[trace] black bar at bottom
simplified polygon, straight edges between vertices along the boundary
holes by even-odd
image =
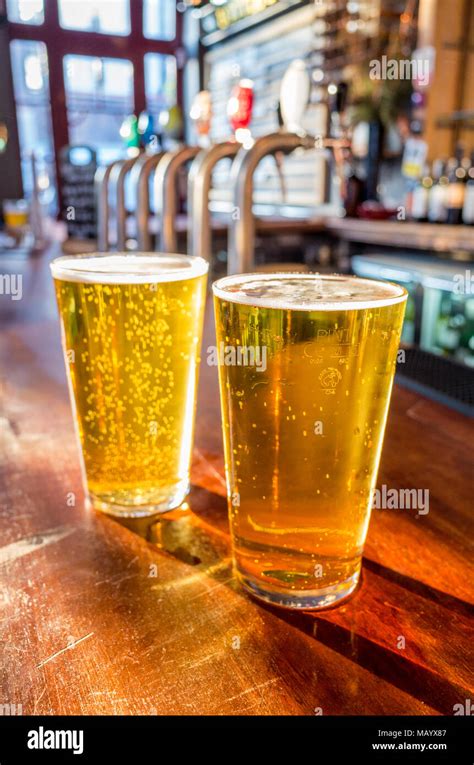
[[[265,717],[251,716],[146,716],[0,716],[0,765],[11,765],[40,762],[56,763],[75,762],[102,763],[116,757],[118,762],[129,760],[135,765],[152,757],[156,761],[175,756],[182,762],[185,748],[190,747],[194,759],[203,742],[194,735],[187,737],[175,736],[181,730],[204,731],[212,729],[273,731],[277,734],[259,739],[261,747],[279,742],[291,746],[296,743],[295,756],[302,743],[314,745],[315,762],[321,762],[322,753],[338,758],[346,756],[361,762],[403,763],[407,762],[469,764],[473,762],[472,709],[470,705],[460,716],[380,716],[376,717],[320,716]],[[221,738],[214,740],[206,735],[208,755],[218,755]],[[239,745],[244,739],[237,737],[232,745],[234,754]],[[253,735],[245,745],[248,755],[252,750]],[[220,756],[225,759],[228,755],[224,748]],[[163,735],[164,731],[172,731],[170,738]]]

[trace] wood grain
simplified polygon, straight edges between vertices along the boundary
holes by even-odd
[[[370,220],[347,218],[328,218],[325,223],[325,229],[340,238],[355,242],[371,243],[384,246],[415,248],[430,251],[447,252],[451,253],[456,250],[472,253],[474,249],[474,238],[469,226],[457,225],[422,223],[416,223],[404,221],[378,220]]]
[[[159,520],[121,523],[85,509],[47,257],[31,261],[16,261],[11,257],[2,261],[2,272],[23,273],[23,299],[16,302],[0,295],[0,453],[1,703],[22,704],[24,714],[320,714],[453,714],[453,705],[472,697],[472,477],[472,426],[464,417],[405,389],[395,388],[379,480],[393,488],[425,487],[430,490],[430,513],[419,517],[407,511],[375,510],[370,524],[362,582],[354,597],[341,607],[318,614],[294,614],[257,604],[241,591],[232,575],[225,495],[216,369],[202,364],[192,490],[187,505]],[[212,312],[207,311],[204,347],[213,341]]]

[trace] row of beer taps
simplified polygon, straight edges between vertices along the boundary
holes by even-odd
[[[98,169],[96,176],[98,251],[126,250],[128,242],[127,224],[126,183],[131,188],[134,201],[135,237],[134,247],[139,251],[177,252],[176,218],[178,181],[184,168],[189,167],[187,179],[187,247],[188,253],[212,260],[212,225],[209,204],[213,170],[221,159],[231,159],[230,180],[233,196],[232,209],[237,212],[231,216],[228,225],[228,251],[227,266],[229,274],[255,271],[254,253],[255,229],[253,193],[255,171],[263,158],[270,155],[276,158],[281,179],[281,157],[298,149],[321,151],[343,183],[344,152],[349,144],[340,127],[340,114],[344,108],[345,85],[330,85],[328,129],[325,136],[310,135],[302,126],[303,117],[310,97],[311,83],[304,61],[297,60],[292,63],[282,79],[280,98],[281,129],[253,140],[248,129],[251,117],[252,99],[252,83],[245,79],[236,87],[233,99],[231,123],[235,129],[235,139],[205,146],[182,146],[171,151],[158,151],[154,153],[138,153]],[[159,221],[154,243],[151,229],[150,188],[153,182],[154,206]]]

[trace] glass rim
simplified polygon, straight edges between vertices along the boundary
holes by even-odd
[[[256,272],[232,275],[220,278],[211,285],[214,296],[225,302],[231,302],[242,305],[279,310],[306,311],[336,311],[359,310],[389,306],[406,301],[408,294],[407,289],[401,285],[387,280],[379,280],[343,274],[323,274],[316,272]],[[341,298],[330,302],[323,299],[309,304],[302,304],[276,296],[254,297],[226,291],[226,287],[234,283],[243,283],[257,279],[263,281],[274,279],[290,280],[295,279],[312,279],[340,281],[379,285],[385,289],[392,287],[395,294],[372,298],[364,296],[361,300],[345,300]]]
[[[55,258],[49,264],[53,278],[60,281],[87,283],[114,284],[139,284],[173,282],[196,278],[207,274],[210,264],[202,257],[176,253],[146,252],[120,252],[94,252],[75,255],[62,255]],[[148,267],[154,261],[162,266],[167,259],[170,265],[169,270],[145,270],[137,268],[137,261],[148,262]],[[124,263],[128,261],[126,270],[117,268],[118,263]],[[173,261],[182,265],[173,269],[172,265]],[[104,261],[110,261],[110,266],[106,269]],[[96,263],[95,268],[92,261]]]

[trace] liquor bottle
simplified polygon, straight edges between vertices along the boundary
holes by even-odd
[[[446,222],[446,216],[448,180],[445,161],[438,159],[433,162],[432,174],[433,184],[430,189],[428,205],[428,221],[434,223],[442,223]]]
[[[462,215],[465,192],[465,186],[467,173],[462,163],[463,157],[463,149],[458,144],[455,155],[449,162],[449,165],[447,197],[447,224],[458,224],[462,222]]]
[[[419,178],[416,185],[413,190],[411,205],[411,216],[414,221],[421,222],[428,220],[428,209],[430,190],[433,185],[433,180],[430,175],[428,165],[425,165],[423,176]]]
[[[346,175],[344,187],[344,194],[343,201],[346,217],[357,217],[357,210],[364,198],[365,182],[360,176],[353,162],[349,160],[346,170]]]
[[[467,178],[462,215],[463,223],[470,225],[474,225],[474,149],[471,153],[470,167],[467,172]]]

